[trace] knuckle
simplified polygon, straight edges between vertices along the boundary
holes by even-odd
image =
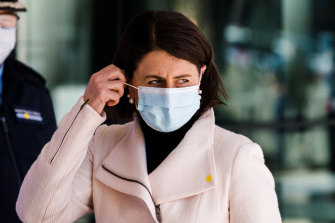
[[[97,84],[98,83],[98,79],[97,76],[93,76],[91,77],[91,81],[93,84]]]

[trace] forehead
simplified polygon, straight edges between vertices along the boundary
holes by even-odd
[[[192,73],[197,71],[196,65],[186,60],[178,58],[164,51],[158,50],[160,51],[152,51],[143,56],[143,57],[138,64],[137,68],[135,72],[144,73],[153,73],[157,75],[161,74],[172,73],[176,73],[176,74],[181,72]]]
[[[18,19],[16,12],[8,10],[0,10],[0,18],[3,19],[15,22],[16,20],[17,22],[17,17]]]

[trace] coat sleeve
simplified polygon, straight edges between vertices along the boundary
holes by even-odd
[[[26,223],[55,222],[72,222],[81,216],[92,211],[92,189],[91,185],[92,171],[92,153],[89,147],[94,144],[92,137],[96,129],[105,119],[95,112],[90,106],[85,104],[82,97],[71,111],[62,120],[58,128],[54,134],[50,142],[45,145],[41,153],[31,167],[26,176],[21,187],[16,206],[17,213],[22,221]]]
[[[234,160],[231,179],[230,192],[230,223],[278,223],[282,222],[278,206],[277,198],[274,187],[275,187],[273,176],[265,165],[262,150],[256,143],[248,143],[240,148]]]

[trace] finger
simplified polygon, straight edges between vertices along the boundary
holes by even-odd
[[[115,71],[115,69],[113,72],[105,73],[98,73],[93,77],[94,81],[98,82],[113,81],[121,81],[121,83],[122,83],[126,82],[126,78],[124,74],[119,71]]]
[[[126,82],[126,78],[124,72],[125,71],[119,70],[115,70],[110,73],[106,74],[105,78],[106,77],[109,80],[121,80],[122,82]]]
[[[110,80],[114,80],[118,79],[119,80],[126,81],[126,78],[123,70],[114,65],[110,65],[97,73],[101,78]]]
[[[115,105],[118,104],[119,100],[116,104],[116,101],[109,101],[105,104],[110,107]]]
[[[120,99],[120,98],[119,94],[114,91],[110,91],[108,94],[109,100],[105,103],[109,106],[113,106],[119,103]]]
[[[119,97],[122,97],[124,93],[124,84],[123,84],[124,82],[120,80],[115,80],[113,81],[107,81],[106,80],[105,85],[104,87],[119,94]]]
[[[90,82],[84,93],[84,98],[88,98],[91,100],[96,100],[105,103],[110,99],[105,97],[107,96],[110,91],[115,91],[118,95],[118,97],[122,97],[124,93],[124,86],[123,82],[119,80],[109,81],[99,81],[95,79],[95,80],[92,81],[93,83]]]
[[[108,72],[112,70],[119,69],[118,67],[113,64],[111,64],[105,67],[96,73],[102,72],[100,73]]]

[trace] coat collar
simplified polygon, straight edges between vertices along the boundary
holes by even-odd
[[[214,187],[216,180],[216,172],[215,168],[213,147],[214,137],[214,113],[212,109],[203,114],[193,125],[180,143],[169,155],[149,176],[151,186],[154,199],[159,203],[162,203],[183,198],[192,196],[201,193]]]
[[[94,174],[99,180],[112,188],[121,192],[135,196],[143,200],[147,205],[154,217],[154,207],[152,197],[156,204],[159,204],[195,195],[211,189],[215,186],[216,180],[216,172],[215,168],[213,147],[215,122],[213,108],[206,112],[196,121],[180,143],[158,167],[149,175],[147,174],[145,147],[144,137],[137,119],[129,125],[128,131],[116,146],[107,156],[100,166],[96,169]],[[121,179],[120,177],[142,182],[143,186],[133,181]]]

